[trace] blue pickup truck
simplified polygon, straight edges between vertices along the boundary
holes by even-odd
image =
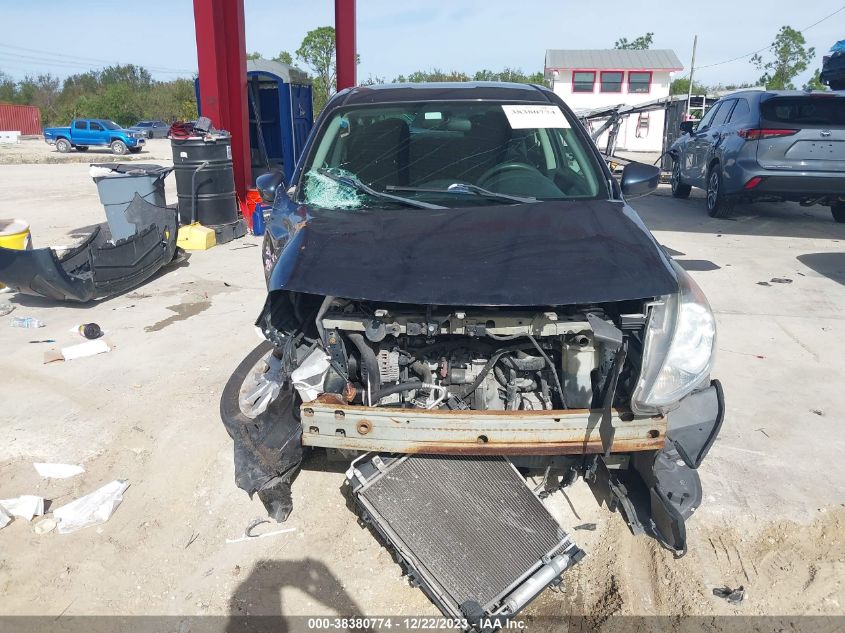
[[[87,151],[90,146],[109,146],[113,154],[139,153],[145,143],[145,132],[128,130],[111,121],[100,119],[74,119],[68,127],[45,128],[44,133],[45,141],[49,144],[56,146],[57,152],[66,153],[73,149],[80,151]]]

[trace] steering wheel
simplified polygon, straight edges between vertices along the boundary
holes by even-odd
[[[535,167],[526,163],[518,162],[506,162],[492,167],[486,170],[478,179],[478,185],[483,187],[485,182],[502,173],[511,171],[515,172],[519,171],[528,173],[535,176],[538,175],[544,178],[546,177]]]

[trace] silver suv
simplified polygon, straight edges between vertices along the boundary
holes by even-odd
[[[673,196],[687,198],[693,186],[706,189],[707,212],[712,217],[726,217],[737,201],[770,200],[798,201],[803,205],[822,204],[830,207],[836,222],[845,222],[845,92],[753,91],[744,91],[722,97],[697,124],[688,121],[681,124],[682,136],[670,147],[669,154],[674,160],[671,181]]]

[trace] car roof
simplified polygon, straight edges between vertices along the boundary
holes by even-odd
[[[430,83],[414,83],[380,84],[351,88],[338,94],[343,100],[338,104],[347,105],[423,101],[499,100],[538,103],[548,103],[552,100],[546,95],[551,92],[546,88],[531,84],[500,82],[434,82]]]
[[[738,97],[759,97],[760,100],[767,100],[776,97],[826,97],[828,98],[844,96],[836,91],[822,91],[816,90],[812,91],[796,90],[774,90],[748,89],[734,92],[721,96],[719,100]]]

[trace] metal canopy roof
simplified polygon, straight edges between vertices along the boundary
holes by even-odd
[[[596,49],[592,50],[580,49],[557,50],[550,49],[546,51],[545,69],[581,69],[590,70],[597,69],[620,70],[638,69],[647,70],[682,70],[683,66],[674,51],[667,49],[628,50],[610,49]]]

